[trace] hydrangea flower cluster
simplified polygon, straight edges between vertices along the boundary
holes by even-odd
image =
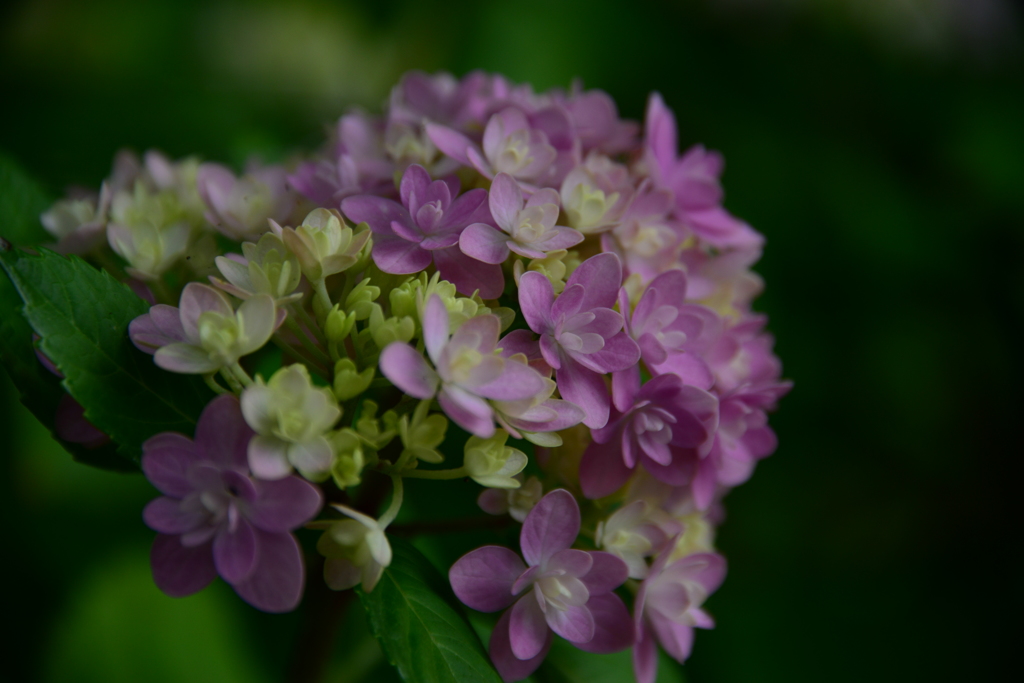
[[[725,560],[714,550],[714,529],[723,518],[722,498],[777,446],[766,416],[788,390],[763,316],[750,308],[763,283],[750,269],[762,252],[764,237],[723,208],[722,155],[698,145],[679,153],[675,117],[656,93],[650,97],[643,125],[621,119],[609,95],[579,87],[542,93],[478,71],[461,78],[412,72],[394,87],[383,116],[354,111],[341,117],[328,144],[309,156],[276,166],[253,162],[240,175],[220,164],[121,153],[98,194],[63,199],[41,217],[61,252],[83,254],[108,265],[152,306],[129,326],[130,340],[166,372],[200,376],[214,393],[193,434],[160,433],[144,443],[141,468],[162,495],[145,508],[144,521],[158,533],[152,552],[153,579],[170,596],[193,594],[220,576],[254,607],[273,612],[292,610],[303,596],[305,560],[293,532],[301,527],[323,531],[317,546],[330,588],[373,591],[394,558],[387,531],[402,507],[404,479],[473,479],[483,511],[521,525],[520,552],[496,544],[469,551],[449,568],[454,594],[471,610],[501,613],[490,639],[489,656],[505,681],[521,680],[538,668],[556,636],[590,653],[632,649],[638,682],[654,681],[658,646],[680,662],[690,655],[694,629],[714,626],[702,603],[724,580]],[[78,411],[65,417],[65,431],[89,448],[106,440]],[[392,483],[387,507],[363,482],[376,476]],[[462,464],[439,468],[462,443]]]

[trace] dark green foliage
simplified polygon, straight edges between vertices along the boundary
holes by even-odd
[[[497,683],[501,680],[492,666],[482,645],[462,613],[444,578],[419,551],[403,540],[391,538],[394,558],[371,593],[360,592],[360,598],[367,612],[372,630],[379,640],[388,658],[398,669],[404,680],[419,683]]]
[[[87,419],[117,442],[121,456],[132,462],[138,462],[143,441],[159,432],[177,431],[192,435],[198,415],[212,394],[197,377],[172,374],[155,366],[151,358],[135,349],[128,338],[127,329],[131,321],[148,310],[148,306],[127,287],[77,257],[69,258],[41,249],[38,256],[12,250],[0,254],[0,263],[25,303],[24,314],[32,328],[41,338],[39,348],[65,374],[64,387],[84,406]]]

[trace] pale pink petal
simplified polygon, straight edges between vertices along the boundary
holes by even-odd
[[[586,414],[583,423],[594,429],[602,427],[607,423],[610,411],[610,397],[602,375],[584,367],[574,360],[567,358],[556,371],[556,380],[562,397],[583,409]]]
[[[463,253],[481,262],[492,264],[499,264],[505,261],[509,254],[509,236],[484,223],[475,223],[468,226],[459,237],[459,246]]]
[[[595,625],[594,618],[587,606],[576,606],[570,605],[564,610],[553,609],[549,608],[545,615],[547,624],[556,634],[577,645],[589,642],[595,636]]]
[[[233,316],[233,310],[226,296],[218,290],[208,285],[194,282],[189,282],[182,292],[180,302],[180,319],[186,337],[191,343],[198,344],[200,340],[198,328],[198,320],[201,314],[210,311],[226,316]]]
[[[292,470],[292,466],[288,459],[288,443],[282,440],[272,436],[257,435],[251,439],[248,445],[247,454],[249,466],[253,474],[260,479],[271,480],[281,479],[289,475]]]
[[[504,276],[500,265],[484,263],[464,254],[457,245],[446,249],[440,249],[430,252],[442,278],[453,283],[460,294],[470,296],[477,291],[483,299],[497,299],[504,289]]]
[[[383,235],[374,238],[372,253],[373,260],[382,271],[394,274],[410,274],[422,271],[430,264],[433,258],[431,252],[422,248],[417,244],[395,236]]]
[[[580,310],[588,310],[599,307],[612,308],[615,304],[622,277],[622,269],[620,259],[613,253],[602,253],[585,260],[573,273],[566,282],[567,289],[574,284],[580,284],[584,286],[586,295]]]
[[[547,277],[540,273],[532,272],[527,272],[522,275],[519,284],[519,301],[523,315],[529,327],[538,334],[549,331],[552,326],[550,313],[554,300],[553,286]]]
[[[523,193],[518,184],[513,177],[505,173],[500,173],[495,176],[490,189],[489,198],[489,205],[491,213],[498,225],[506,232],[511,232],[517,221],[518,212],[524,207]]]
[[[184,374],[203,374],[219,370],[223,366],[220,362],[212,359],[209,353],[197,346],[186,343],[173,343],[158,349],[154,355],[154,362],[163,369]]]
[[[621,559],[610,553],[601,551],[589,551],[593,561],[590,571],[580,577],[588,589],[592,597],[601,594],[609,592],[623,584],[628,577],[628,569],[626,565]]]
[[[436,392],[440,381],[435,371],[429,366],[424,358],[409,345],[401,342],[393,342],[387,346],[381,354],[379,362],[382,373],[394,384],[404,392],[417,398],[426,399],[432,398]]]

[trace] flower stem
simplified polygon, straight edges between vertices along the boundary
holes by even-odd
[[[378,521],[378,525],[383,529],[387,527],[397,516],[403,502],[404,492],[403,487],[402,476],[392,475],[391,477],[394,487],[393,495],[390,504]]]
[[[226,366],[219,369],[222,376],[227,382],[233,393],[240,394],[244,388],[240,382],[231,371],[229,367]]]
[[[402,477],[439,480],[446,480],[459,479],[468,476],[467,468],[465,466],[457,468],[442,470],[423,470],[415,469],[407,470],[401,473]]]
[[[333,365],[327,355],[311,340],[306,332],[298,323],[298,322],[290,317],[285,318],[285,324],[292,333],[297,337],[299,342],[307,352],[311,358],[315,359],[317,363],[325,367],[330,367]]]
[[[242,386],[247,387],[253,385],[253,380],[237,361],[229,366],[231,373],[235,376]]]
[[[316,293],[317,298],[319,299],[324,311],[325,316],[330,312],[333,306],[325,284],[325,279],[322,278],[313,283]]]
[[[230,393],[230,391],[221,386],[216,380],[216,373],[210,373],[202,375],[205,382],[215,393],[220,394]]]

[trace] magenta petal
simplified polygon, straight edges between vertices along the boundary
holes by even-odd
[[[555,633],[578,646],[592,640],[595,634],[595,623],[594,618],[587,606],[569,606],[564,610],[549,608],[545,615],[548,625]]]
[[[272,533],[256,530],[260,551],[257,566],[248,580],[235,584],[234,587],[239,596],[255,607],[267,612],[277,613],[290,611],[296,607],[301,599],[304,586],[305,571],[300,547],[293,534],[287,533]]]
[[[141,466],[146,477],[162,494],[181,499],[193,491],[193,487],[187,477],[188,468],[198,460],[193,441],[181,434],[166,432],[150,438],[143,444]]]
[[[226,526],[222,527],[214,538],[213,547],[213,556],[218,573],[229,583],[233,584],[249,578],[256,567],[259,551],[255,530],[251,524],[244,519],[239,519],[233,531]]]
[[[552,326],[550,318],[550,312],[554,299],[553,286],[546,276],[540,273],[532,272],[526,272],[521,276],[519,284],[519,301],[523,315],[529,327],[535,332],[539,334],[549,331]]]
[[[662,616],[656,612],[649,612],[648,617],[658,640],[668,654],[681,663],[689,657],[692,648],[694,632],[692,626],[685,625],[674,622]]]
[[[612,376],[612,403],[619,412],[624,413],[632,408],[641,385],[641,377],[639,365],[635,365],[629,368],[614,372]]]
[[[143,510],[143,520],[150,528],[163,534],[181,534],[192,531],[207,521],[208,514],[203,506],[197,506],[193,509],[186,509],[180,500],[168,497],[162,496],[150,501]]]
[[[519,211],[523,208],[524,203],[522,191],[513,177],[505,173],[499,173],[495,177],[491,185],[489,196],[489,206],[491,213],[498,225],[506,229],[514,225]]]
[[[634,621],[622,600],[618,595],[611,592],[591,597],[586,606],[593,618],[594,626],[593,636],[589,641],[575,644],[579,649],[589,652],[602,654],[620,651],[633,645],[635,641]]]
[[[554,553],[544,566],[545,572],[559,572],[566,576],[581,578],[592,570],[594,560],[590,552],[571,548]]]
[[[543,648],[548,636],[549,630],[545,617],[534,594],[530,591],[517,601],[510,611],[509,635],[512,653],[519,659],[528,660],[537,656]]]
[[[602,253],[583,261],[566,282],[566,289],[575,284],[581,284],[585,289],[586,295],[579,310],[588,310],[599,307],[606,308],[612,308],[615,304],[622,277],[622,267],[618,256],[612,253]]]
[[[456,387],[446,387],[438,394],[437,399],[442,409],[454,422],[467,431],[482,438],[490,438],[495,431],[493,411],[485,401]]]
[[[433,293],[424,306],[422,324],[424,345],[431,360],[436,364],[449,338],[449,319],[447,310],[439,295]]]
[[[468,138],[449,128],[428,122],[425,127],[427,135],[436,147],[446,155],[466,166],[471,165],[467,156],[467,150],[476,146]]]
[[[546,382],[544,378],[534,369],[528,365],[512,361],[506,363],[504,372],[495,380],[475,388],[474,391],[481,396],[492,400],[513,401],[531,398],[544,391]]]
[[[589,499],[596,499],[612,494],[624,485],[632,473],[631,469],[624,464],[618,442],[614,439],[608,443],[604,444],[592,442],[585,451],[580,464],[580,485],[585,496]]]
[[[587,415],[582,422],[593,429],[601,428],[607,423],[610,412],[610,398],[602,375],[584,367],[573,359],[567,358],[556,371],[557,384],[562,397],[582,408]]]
[[[524,557],[530,566],[542,564],[555,554],[570,547],[576,539],[580,526],[580,509],[575,499],[566,489],[557,489],[545,495],[532,509],[524,521],[520,537],[520,542]]]
[[[245,467],[247,460],[247,449],[249,441],[254,434],[243,417],[238,399],[229,393],[213,399],[203,411],[197,423],[195,437],[196,451],[200,458],[216,463],[223,467]]]
[[[637,639],[633,649],[633,665],[634,673],[637,683],[655,683],[658,669],[658,657],[657,644],[653,633],[644,620],[637,635]]]
[[[397,222],[409,225],[412,221],[407,209],[393,200],[370,195],[361,195],[346,198],[341,203],[341,209],[345,216],[355,223],[366,222],[374,233],[375,237],[392,235],[391,222]]]
[[[233,310],[226,296],[211,286],[194,282],[189,282],[182,292],[180,300],[180,317],[183,330],[188,341],[194,344],[199,343],[198,320],[203,312],[211,311],[227,317],[233,316]]]
[[[508,235],[484,223],[475,223],[468,226],[459,237],[459,246],[463,253],[479,261],[490,264],[500,264],[509,256]]]
[[[430,251],[423,249],[417,244],[395,236],[375,236],[372,251],[373,260],[382,271],[394,274],[409,274],[416,273],[426,268],[432,262],[432,256]]]
[[[494,612],[507,608],[516,599],[511,590],[517,578],[526,570],[526,564],[510,549],[499,546],[485,546],[472,551],[462,557],[453,564],[449,572],[449,579],[453,590],[459,600],[471,608],[483,612]]]
[[[419,353],[409,345],[401,342],[393,342],[387,346],[381,354],[379,363],[382,373],[394,384],[404,392],[417,398],[426,399],[432,398],[437,391],[439,379],[436,373]]]
[[[525,660],[521,660],[514,655],[511,647],[510,634],[511,609],[505,611],[499,619],[491,635],[489,645],[489,652],[492,662],[505,683],[511,683],[522,680],[530,675],[540,666],[550,649],[552,638],[550,630],[546,629],[546,636],[543,645],[538,653],[532,658]]]
[[[265,531],[279,533],[293,530],[316,516],[322,506],[323,500],[320,489],[299,477],[290,476],[274,481],[257,481],[257,498],[250,504],[246,516],[255,526]]]
[[[198,592],[211,583],[217,575],[209,543],[191,547],[184,546],[178,536],[158,534],[154,541],[150,555],[150,559],[154,582],[160,590],[172,597],[183,597]]]
[[[640,350],[637,344],[623,331],[613,336],[605,339],[603,348],[593,353],[587,354],[574,354],[573,357],[583,365],[599,373],[605,373],[619,371],[633,366],[640,361]]]
[[[453,283],[459,293],[470,296],[475,292],[479,292],[480,297],[486,299],[497,299],[504,289],[504,277],[500,265],[484,263],[464,254],[457,245],[444,249],[438,249],[432,252],[434,262],[443,278]]]
[[[593,559],[593,563],[589,572],[580,577],[592,597],[611,591],[624,583],[628,577],[628,568],[622,560],[611,553],[600,551],[588,551]]]

